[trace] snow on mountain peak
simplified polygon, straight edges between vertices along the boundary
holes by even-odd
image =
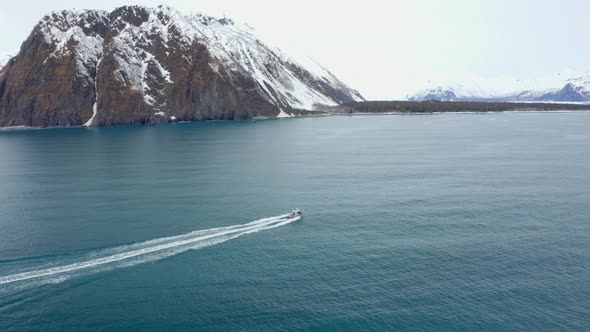
[[[89,70],[97,61],[102,49],[103,37],[95,31],[99,30],[98,25],[106,26],[108,13],[103,11],[62,10],[64,11],[54,11],[44,17],[38,25],[38,27],[43,34],[46,43],[56,45],[50,57],[59,57],[73,49],[77,64],[78,72],[83,75],[90,76]],[[68,43],[73,43],[72,48],[68,48]]]
[[[590,73],[564,80],[560,74],[529,80],[518,80],[507,77],[501,77],[489,79],[467,79],[461,83],[431,84],[435,87],[423,89],[408,97],[408,100],[416,101],[427,100],[452,100],[475,101],[534,101],[577,102],[590,101]]]
[[[566,82],[569,83],[573,84],[575,86],[584,88],[586,90],[590,91],[590,72],[587,72],[582,75],[567,80]]]
[[[159,63],[155,56],[146,51],[146,45],[162,42],[161,47],[168,48],[168,43],[172,39],[179,45],[186,48],[195,42],[206,45],[211,56],[210,67],[216,71],[222,71],[231,77],[246,74],[254,80],[260,93],[270,102],[280,107],[289,107],[299,109],[312,109],[317,105],[336,105],[347,100],[363,100],[362,96],[342,83],[332,74],[317,63],[296,61],[283,54],[279,49],[266,45],[251,27],[228,18],[216,18],[200,13],[184,14],[169,6],[160,6],[153,8],[138,6],[127,6],[118,8],[110,13],[102,11],[82,11],[76,10],[53,12],[48,15],[38,24],[47,43],[55,46],[51,56],[59,57],[68,52],[75,52],[79,75],[91,76],[103,52],[105,40],[113,44],[121,71],[121,79],[127,80],[136,90],[145,93],[148,104],[154,102],[149,94],[150,88],[145,86],[145,77],[148,67],[155,67],[167,83],[172,81],[166,68]],[[114,36],[107,36],[103,34],[104,27],[111,25],[118,28],[119,33]],[[334,89],[342,92],[340,97],[325,92]]]

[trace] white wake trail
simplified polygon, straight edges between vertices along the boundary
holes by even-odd
[[[31,281],[36,284],[53,283],[64,281],[78,274],[91,273],[135,265],[168,257],[190,250],[198,249],[217,244],[245,235],[282,226],[300,219],[300,217],[288,218],[288,214],[274,217],[264,218],[245,224],[194,231],[183,235],[161,238],[100,251],[90,255],[89,259],[69,264],[19,273],[0,277],[0,285],[11,284],[26,281]]]

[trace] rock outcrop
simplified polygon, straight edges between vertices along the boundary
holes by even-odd
[[[297,114],[302,110],[312,110],[318,106],[331,106],[364,99],[358,92],[349,88],[328,71],[314,63],[303,65],[285,55],[279,50],[264,44],[251,28],[226,18],[219,19],[199,14],[185,15],[171,8],[162,6],[151,9],[139,6],[124,6],[111,11],[58,11],[45,16],[36,26],[15,57],[9,60],[0,71],[0,126],[102,126],[139,123],[152,124],[173,121],[188,121],[222,119],[248,119],[256,117],[272,117]]]

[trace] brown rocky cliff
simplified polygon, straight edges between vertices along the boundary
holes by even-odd
[[[68,126],[81,124],[92,115],[92,106],[94,102],[94,93],[93,82],[75,75],[75,60],[74,55],[64,56],[57,58],[49,58],[52,48],[42,41],[43,37],[34,32],[22,46],[19,55],[12,59],[3,70],[5,74],[0,77],[0,126],[13,126],[17,125],[36,126]]]
[[[298,113],[275,88],[254,78],[257,64],[245,58],[245,52],[250,58],[257,50],[226,51],[219,48],[220,42],[200,33],[191,20],[197,20],[204,30],[214,24],[238,36],[249,37],[230,25],[231,21],[200,16],[193,18],[180,17],[176,11],[160,7],[154,10],[137,6],[119,7],[111,13],[95,11],[66,11],[50,13],[40,22],[22,45],[19,54],[9,61],[0,72],[0,126],[80,126],[88,123],[94,126],[104,126],[126,124],[154,124],[164,122],[227,119],[245,119],[277,116],[282,108],[290,113]],[[269,68],[269,82],[284,77],[308,81],[309,86],[323,94],[339,102],[352,101],[351,92],[339,86],[333,87],[324,80],[315,80],[309,72],[287,63],[290,74],[281,73],[279,59],[267,58],[264,66]],[[258,41],[253,47],[266,51]],[[210,50],[213,43],[216,47],[216,57]],[[233,37],[232,43],[242,43],[241,39]],[[304,92],[314,96],[319,92]]]

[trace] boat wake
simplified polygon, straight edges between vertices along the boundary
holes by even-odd
[[[143,263],[156,261],[161,259],[179,254],[186,251],[198,249],[217,244],[245,235],[282,226],[300,220],[300,216],[292,217],[288,214],[260,219],[245,224],[200,230],[176,236],[161,238],[138,243],[99,250],[86,254],[73,261],[56,263],[5,276],[0,276],[0,288],[20,288],[52,283],[58,283],[79,276],[131,266]]]

